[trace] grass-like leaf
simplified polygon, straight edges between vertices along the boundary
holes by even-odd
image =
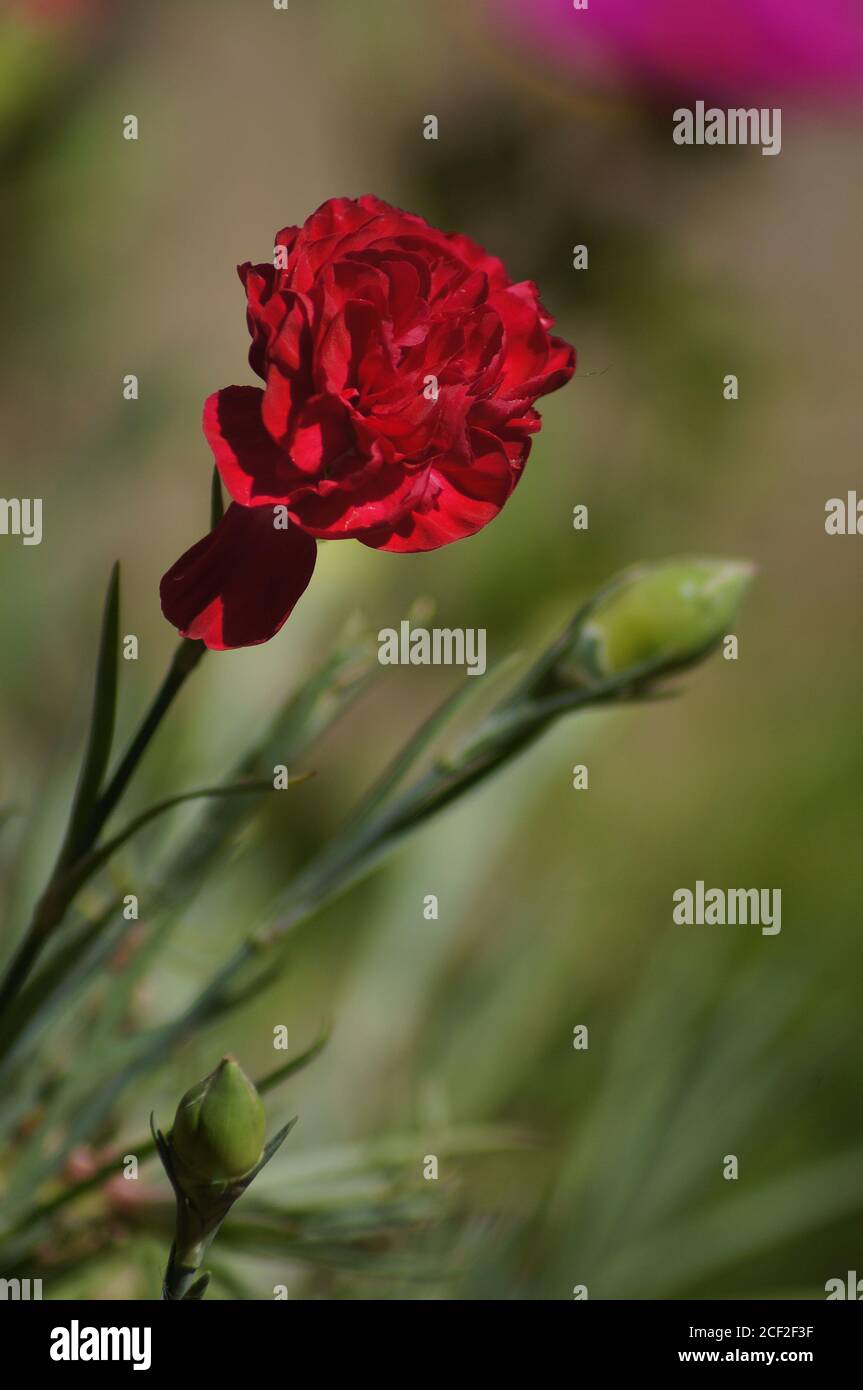
[[[139,831],[166,812],[182,804],[193,801],[273,792],[273,780],[260,780],[218,785],[177,794],[158,803],[140,814],[114,836],[77,862],[72,868],[64,880],[71,892],[77,892],[82,885],[107,863],[112,856]],[[292,786],[308,780],[313,774],[303,773],[291,779]]]
[[[120,578],[119,562],[114,564],[111,574],[104,604],[89,735],[70,814],[68,827],[60,856],[60,863],[68,863],[75,857],[86,833],[88,822],[99,795],[110,757],[115,723],[118,681]]]

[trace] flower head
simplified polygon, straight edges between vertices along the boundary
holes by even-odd
[[[303,225],[278,232],[273,264],[241,265],[251,343],[249,361],[264,386],[230,386],[210,396],[204,408],[204,430],[232,502],[219,525],[180,559],[163,578],[161,591],[164,614],[186,635],[219,649],[265,642],[280,628],[310,580],[315,561],[315,539],[357,539],[371,548],[393,552],[429,551],[478,532],[499,513],[521,476],[539,420],[535,400],[569,381],[575,369],[575,350],[549,332],[553,322],[530,281],[513,284],[501,262],[461,234],[448,234],[372,196],[328,201]]]

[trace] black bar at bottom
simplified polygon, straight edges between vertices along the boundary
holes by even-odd
[[[184,1378],[214,1375],[213,1385],[242,1374],[242,1390],[277,1372],[308,1374],[308,1363],[327,1373],[339,1362],[356,1372],[413,1376],[421,1371],[424,1381],[438,1364],[443,1376],[464,1365],[478,1365],[485,1375],[498,1364],[511,1373],[519,1356],[545,1363],[557,1351],[576,1374],[583,1369],[664,1371],[669,1368],[705,1365],[809,1366],[823,1373],[858,1360],[863,1327],[859,1306],[836,1301],[734,1301],[518,1303],[442,1302],[400,1303],[396,1319],[390,1302],[193,1302],[185,1309],[158,1302],[88,1303],[21,1301],[0,1302],[0,1336],[13,1364],[63,1379],[82,1373],[91,1378],[102,1370],[154,1375],[182,1370]]]

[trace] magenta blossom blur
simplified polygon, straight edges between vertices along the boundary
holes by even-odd
[[[527,42],[553,63],[583,77],[626,84],[656,96],[685,97],[764,103],[768,98],[794,97],[820,103],[854,100],[863,94],[863,0],[589,0],[588,9],[575,9],[572,0],[479,0],[503,36],[522,47]]]

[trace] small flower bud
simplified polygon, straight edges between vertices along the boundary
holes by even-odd
[[[624,676],[631,671],[641,677],[654,675],[694,662],[723,638],[755,570],[749,562],[686,557],[637,567],[623,573],[600,596],[577,631],[573,644],[557,668],[558,678],[595,681]]]
[[[213,1072],[186,1092],[178,1106],[170,1139],[171,1148],[183,1177],[196,1183],[229,1182],[241,1178],[257,1165],[262,1155],[265,1131],[265,1111],[257,1091],[234,1058],[226,1056]]]

